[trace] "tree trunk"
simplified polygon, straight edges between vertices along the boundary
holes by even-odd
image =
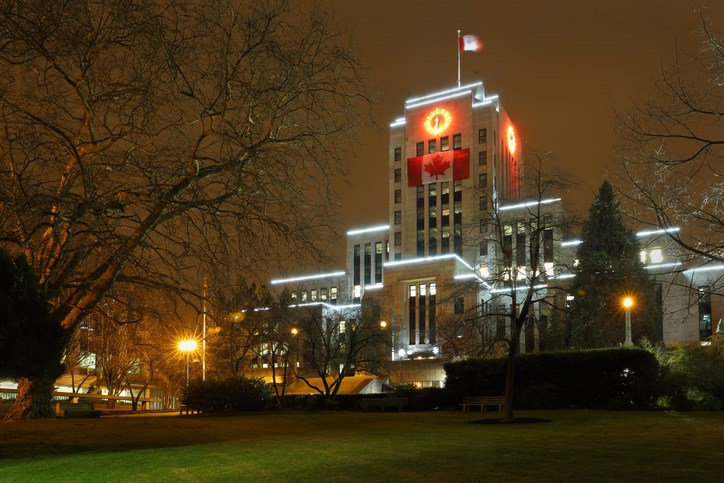
[[[15,402],[4,418],[6,420],[21,420],[56,417],[52,406],[52,392],[54,388],[55,380],[48,380],[40,378],[29,379],[25,378],[21,378],[18,382],[17,395]]]
[[[504,420],[510,422],[514,419],[513,410],[514,382],[515,382],[515,363],[518,350],[520,333],[514,329],[511,338],[507,359],[506,370],[505,406],[504,407]]]

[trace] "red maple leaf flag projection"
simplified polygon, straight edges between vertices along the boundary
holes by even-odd
[[[470,156],[470,152],[469,148],[465,148],[410,158],[407,159],[408,171],[408,187],[412,187],[435,182],[465,179],[469,178],[470,169],[469,164]]]

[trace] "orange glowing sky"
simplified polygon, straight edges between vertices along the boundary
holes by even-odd
[[[541,151],[553,151],[558,161],[579,183],[566,200],[569,209],[585,214],[607,171],[617,170],[613,125],[614,110],[625,111],[634,99],[645,97],[662,64],[671,64],[676,51],[696,53],[700,42],[691,32],[699,26],[697,14],[689,0],[609,0],[600,2],[584,0],[437,1],[423,0],[329,0],[325,3],[335,11],[341,27],[353,33],[365,64],[369,66],[372,86],[379,92],[374,114],[378,127],[363,130],[351,171],[352,186],[342,190],[342,230],[387,222],[387,150],[389,122],[402,115],[405,99],[457,85],[457,29],[480,36],[485,46],[481,52],[462,54],[462,83],[482,80],[487,94],[498,94],[521,138]],[[716,26],[724,26],[724,1],[707,1]]]

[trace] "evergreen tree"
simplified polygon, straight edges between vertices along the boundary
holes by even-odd
[[[622,214],[611,185],[608,181],[604,181],[589,211],[589,216],[583,228],[582,240],[577,253],[578,264],[575,269],[576,277],[571,293],[573,297],[567,319],[565,341],[567,347],[591,348],[612,346],[622,343],[625,338],[625,326],[622,299],[626,296],[634,297],[635,303],[632,312],[632,337],[634,342],[645,336],[651,340],[661,340],[661,326],[659,310],[655,303],[653,284],[643,267],[640,257],[640,246],[636,235],[624,226]]]

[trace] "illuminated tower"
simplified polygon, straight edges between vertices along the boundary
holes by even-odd
[[[486,96],[481,82],[406,100],[405,115],[390,125],[389,168],[390,183],[389,218],[391,249],[390,260],[398,260],[455,253],[471,265],[476,265],[484,251],[481,247],[481,226],[489,217],[486,212],[495,203],[505,203],[519,199],[522,173],[522,149],[515,128],[500,103],[498,96]]]

